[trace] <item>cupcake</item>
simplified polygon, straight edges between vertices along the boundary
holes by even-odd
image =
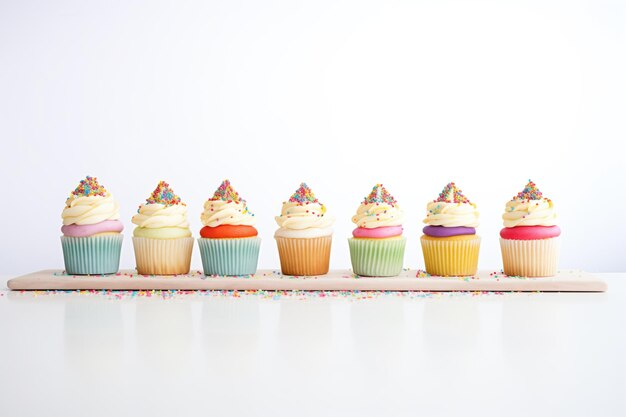
[[[279,226],[275,234],[278,247],[282,274],[287,275],[298,275],[303,276],[322,275],[328,273],[334,219],[326,214],[326,207],[318,201],[311,189],[303,182],[288,201],[283,203],[281,215],[274,218]]]
[[[123,239],[122,232],[123,226],[119,219],[119,204],[107,190],[99,184],[96,178],[87,176],[68,197],[62,213],[63,226],[61,239],[66,273],[74,275],[105,274],[112,274],[117,272],[119,268],[120,253]]]
[[[132,222],[137,225],[133,234],[133,241],[138,273],[149,275],[170,275],[185,274],[189,272],[194,239],[192,238],[187,219],[187,207],[173,191],[166,182],[161,180],[144,205],[140,205],[137,214],[132,218]]]
[[[371,192],[363,201],[357,210],[356,215],[352,217],[352,222],[358,226],[353,232],[353,238],[348,239],[353,270],[355,274],[365,276],[397,276],[402,270],[406,238],[402,236],[404,213],[399,207],[396,201],[380,183],[373,187]]]
[[[480,237],[475,234],[479,216],[475,204],[470,202],[453,183],[448,183],[437,199],[427,204],[427,215],[424,221],[427,225],[423,230],[424,234],[421,238],[421,242],[427,273],[440,276],[470,276],[476,274],[480,244]]]
[[[504,274],[512,276],[539,277],[554,276],[556,272],[559,253],[560,229],[557,225],[557,217],[551,200],[543,197],[541,192],[530,179],[525,188],[508,202],[506,204],[505,212],[502,217],[504,226],[500,233],[500,242],[503,260]]]
[[[249,211],[246,203],[232,187],[228,180],[224,180],[209,200],[205,202],[201,220],[204,226],[200,231],[201,236],[198,240],[205,275],[250,275],[256,272],[261,239],[257,237],[258,233],[254,226],[256,222],[254,214]]]

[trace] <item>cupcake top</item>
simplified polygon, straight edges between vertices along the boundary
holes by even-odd
[[[180,229],[175,234],[162,237],[177,237],[190,236],[189,226],[187,218],[187,207],[165,181],[160,181],[156,188],[146,200],[145,204],[140,205],[136,215],[132,217],[132,222],[138,226],[135,231],[134,236],[151,237],[155,236],[145,236],[137,229],[162,229],[171,228]]]
[[[541,192],[530,179],[524,189],[506,203],[505,212],[502,217],[505,228],[510,228],[520,226],[555,226],[557,223],[557,217],[551,200],[542,196]]]
[[[288,201],[283,203],[280,216],[274,217],[280,228],[276,232],[275,236],[280,237],[307,238],[327,236],[332,234],[332,226],[334,222],[334,218],[326,214],[326,207],[320,203],[306,183],[302,183]]]
[[[66,201],[61,215],[62,217],[63,225],[91,225],[110,220],[119,220],[120,216],[119,209],[119,204],[109,192],[104,187],[100,185],[95,177],[86,176],[70,194]]]
[[[204,210],[201,216],[201,221],[204,226],[213,227],[224,225],[234,225],[253,226],[256,222],[255,215],[248,210],[246,200],[241,198],[231,185],[229,180],[225,179],[217,189],[211,198],[204,203]]]
[[[366,229],[393,226],[401,226],[404,219],[404,213],[400,208],[393,196],[386,190],[382,184],[376,184],[369,195],[365,197],[363,201],[357,210],[356,214],[352,218],[352,222],[356,224],[359,228],[368,228]]]
[[[454,182],[447,184],[439,195],[437,199],[427,204],[427,214],[423,222],[430,226],[457,227],[476,228],[480,222],[478,222],[479,214],[475,204],[465,197],[460,189],[456,186]]]

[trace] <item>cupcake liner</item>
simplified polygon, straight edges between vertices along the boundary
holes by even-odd
[[[532,240],[513,240],[500,238],[500,244],[502,253],[504,274],[512,276],[537,277],[546,277],[556,275],[560,244],[560,237]]]
[[[402,269],[406,242],[405,236],[400,238],[382,239],[370,239],[348,238],[353,273],[363,276],[385,277],[398,276]]]
[[[314,238],[293,238],[275,237],[277,242],[282,274],[287,275],[307,276],[322,275],[328,273],[332,235]]]
[[[256,272],[261,239],[257,237],[250,237],[248,238],[222,238],[218,239],[204,238],[198,238],[198,244],[202,260],[204,275],[252,275]]]
[[[471,239],[456,240],[447,238],[427,238],[423,235],[421,239],[421,244],[427,273],[432,275],[443,276],[468,276],[475,275],[477,271],[478,259],[481,239],[478,235]]]
[[[137,237],[133,237],[133,243],[136,260],[137,270],[139,274],[152,275],[176,275],[189,273],[194,240],[192,237],[169,239],[156,239]]]
[[[61,240],[63,252],[66,273],[74,275],[88,275],[111,274],[117,273],[119,269],[120,253],[123,240],[123,235],[119,234],[106,235],[83,237],[77,237],[61,236]]]

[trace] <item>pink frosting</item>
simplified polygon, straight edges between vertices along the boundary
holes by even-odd
[[[369,228],[356,228],[353,232],[353,236],[357,238],[386,238],[391,237],[398,236],[402,235],[403,230],[402,226],[385,226],[387,227]]]
[[[562,233],[558,226],[517,226],[510,228],[505,228],[501,230],[500,235],[503,239],[514,240],[533,240],[553,238],[558,236]]]
[[[123,224],[118,220],[106,220],[99,223],[87,225],[78,225],[74,224],[62,226],[61,231],[65,236],[74,237],[86,237],[94,235],[94,234],[110,232],[122,232],[123,228]]]

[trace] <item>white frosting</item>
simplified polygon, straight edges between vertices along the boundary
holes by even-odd
[[[204,226],[214,227],[222,225],[241,225],[252,226],[256,223],[255,218],[247,209],[246,203],[242,201],[236,202],[232,201],[228,202],[223,200],[207,200],[204,205],[204,210],[201,216],[201,221]]]
[[[171,227],[188,228],[189,226],[187,219],[187,207],[182,204],[177,204],[168,206],[158,203],[140,205],[139,213],[132,217],[132,222],[140,227],[156,229],[157,228]]]
[[[557,215],[554,210],[552,201],[545,198],[538,200],[523,200],[517,199],[507,202],[505,212],[502,217],[504,225],[507,228],[519,226],[553,226],[557,224]]]
[[[327,228],[319,228],[297,229],[290,229],[282,228],[278,229],[275,233],[275,237],[296,238],[314,238],[318,237],[329,236],[333,234],[333,229],[329,227]]]
[[[275,232],[275,237],[305,238],[309,238],[332,235],[333,231],[332,226],[334,222],[334,218],[326,214],[326,209],[324,205],[317,203],[309,203],[285,202],[283,204],[280,216],[275,217],[276,222],[281,227]]]
[[[431,226],[458,227],[471,227],[476,228],[479,224],[479,214],[475,205],[471,203],[439,202],[435,201],[427,204],[427,217],[422,221]]]
[[[107,193],[105,196],[83,196],[75,198],[67,198],[66,205],[61,214],[64,226],[73,224],[80,225],[89,225],[99,223],[106,220],[117,220],[120,218],[119,207],[119,203],[114,199],[112,195]]]
[[[374,228],[390,226],[402,226],[404,219],[404,213],[397,204],[393,206],[386,203],[362,203],[359,207],[355,216],[352,217],[352,222],[362,228]]]
[[[274,218],[281,228],[300,230],[310,228],[327,228],[332,226],[334,222],[334,218],[325,214],[326,210],[324,206],[318,203],[313,203],[303,204],[299,203],[285,202],[282,207],[281,215]]]

